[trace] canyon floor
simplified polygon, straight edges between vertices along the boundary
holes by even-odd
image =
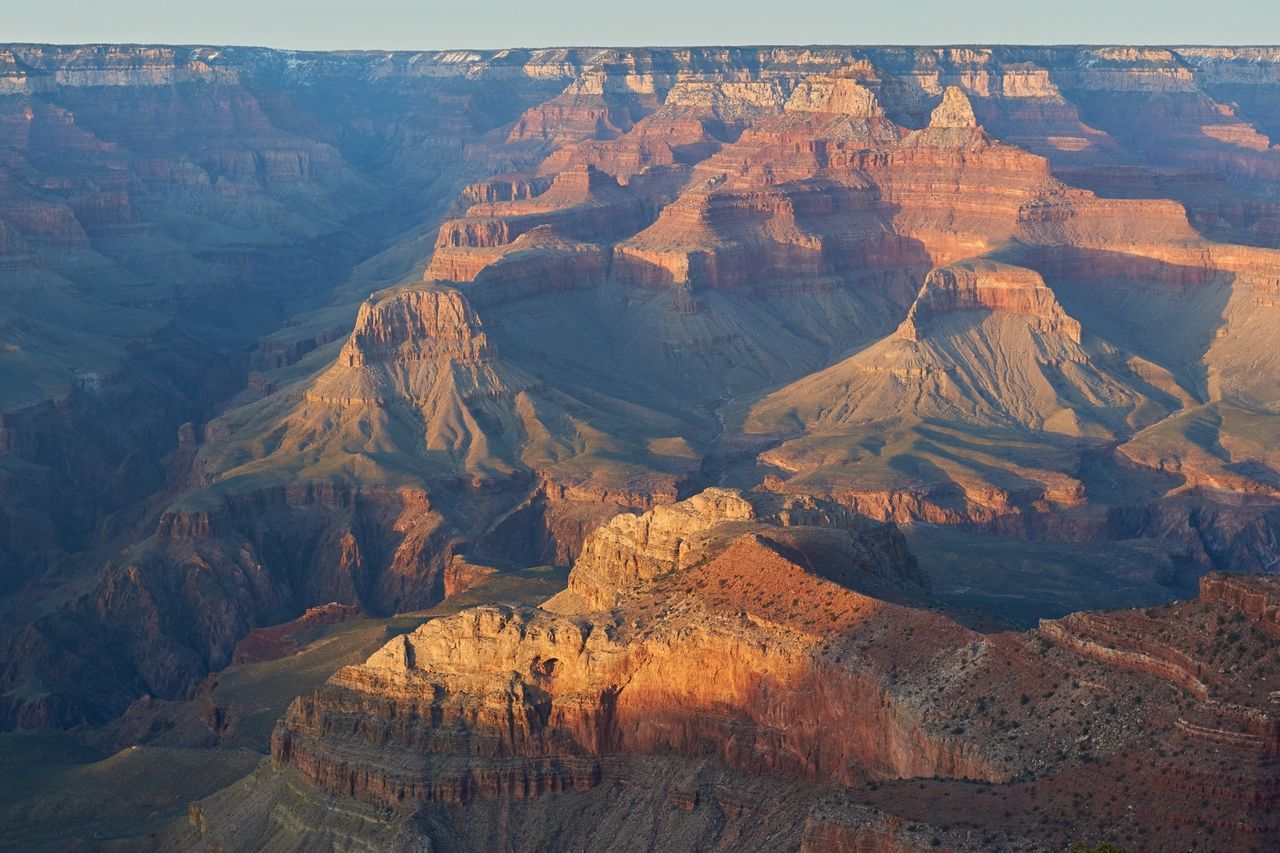
[[[0,746],[0,845],[26,849],[554,849],[1039,850],[1110,842],[1130,850],[1274,848],[1278,791],[1276,574],[1280,551],[1280,50],[1260,47],[802,47],[317,53],[226,47],[0,45]]]

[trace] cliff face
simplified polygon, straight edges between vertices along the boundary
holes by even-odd
[[[612,603],[615,591],[666,572],[686,567],[701,555],[698,539],[708,531],[726,522],[747,522],[757,518],[754,506],[738,494],[728,491],[712,490],[671,506],[659,506],[639,516],[627,513],[618,515],[586,538],[572,574],[572,592],[582,596],[583,603],[603,608]]]
[[[349,367],[360,368],[379,363],[405,364],[416,361],[430,360],[473,363],[490,359],[489,346],[476,315],[460,293],[448,291],[407,292],[394,298],[365,302],[357,316],[355,328],[338,358]]]
[[[701,844],[715,850],[749,827],[769,827],[777,844],[812,849],[920,850],[930,833],[959,849],[1043,849],[1081,837],[1121,837],[1140,850],[1214,829],[1219,843],[1248,845],[1272,830],[1277,723],[1264,706],[1275,678],[1264,658],[1275,628],[1267,605],[1276,586],[1268,579],[1210,576],[1199,599],[1157,609],[1071,616],[1024,634],[978,635],[937,614],[866,595],[868,579],[894,578],[899,591],[912,588],[914,565],[884,528],[866,524],[857,535],[868,559],[880,560],[880,574],[831,558],[830,538],[849,535],[846,519],[819,501],[803,501],[770,520],[741,518],[763,496],[714,490],[640,518],[656,536],[627,538],[636,521],[607,525],[592,535],[615,543],[611,551],[591,551],[573,569],[598,580],[612,566],[614,600],[605,611],[567,591],[536,610],[482,607],[433,621],[390,642],[362,665],[343,668],[319,692],[297,699],[272,736],[273,777],[303,780],[316,791],[288,807],[306,812],[307,797],[335,795],[417,816],[400,830],[435,843],[445,829],[432,817],[451,805],[463,819],[447,830],[464,838],[512,837],[524,812],[537,812],[556,838],[586,838],[594,822],[557,810],[559,800],[592,810],[599,795],[653,827],[666,827],[665,809],[717,816]],[[264,834],[282,833],[280,797],[230,793],[200,806],[207,845],[228,842],[238,821],[257,814]],[[651,773],[654,761],[664,762],[663,779],[685,778],[674,767],[697,768],[682,794],[651,781],[638,797],[618,799],[619,786]],[[1158,794],[1124,810],[1096,806],[1113,788],[1112,778]],[[691,563],[681,564],[672,537],[688,541],[717,528],[725,535]],[[831,782],[864,789],[871,812],[832,795]],[[629,571],[643,555],[654,561],[643,578]],[[600,820],[622,815],[606,806]]]
[[[923,333],[919,324],[934,316],[944,316],[954,311],[975,310],[1000,311],[1035,317],[1041,330],[1047,333],[1060,333],[1075,343],[1081,343],[1081,324],[1067,315],[1041,277],[1032,271],[995,265],[961,265],[934,270],[927,276],[898,333],[901,337],[918,341]]]
[[[566,595],[548,604],[552,609],[609,608],[619,592],[668,572],[704,562],[728,539],[758,529],[823,527],[834,532],[833,540],[822,545],[829,548],[836,544],[850,546],[837,560],[834,551],[825,555],[832,562],[856,563],[870,578],[889,575],[918,584],[923,578],[911,575],[915,565],[903,542],[838,505],[799,495],[782,498],[768,494],[742,494],[726,489],[711,489],[670,506],[659,506],[638,516],[623,512],[585,538],[574,565]],[[863,542],[873,542],[875,547],[864,547]]]
[[[602,759],[611,754],[711,756],[740,771],[773,772],[816,780],[932,775],[1004,779],[1000,759],[930,728],[921,709],[902,702],[884,682],[877,667],[842,667],[830,643],[845,631],[897,625],[911,611],[882,603],[843,584],[918,594],[916,567],[895,529],[857,521],[838,507],[800,498],[777,503],[768,496],[711,490],[670,507],[613,520],[589,538],[566,591],[545,604],[554,612],[482,608],[430,623],[392,642],[362,666],[343,669],[317,696],[299,699],[273,739],[273,756],[316,784],[382,804],[416,801],[465,802],[477,797],[530,797],[553,791],[590,788],[603,778]],[[471,757],[452,774],[428,770],[435,755]],[[409,749],[417,756],[404,769],[385,776],[389,755]],[[620,610],[602,611],[598,601],[606,587]],[[939,622],[932,630],[941,637],[962,629]],[[364,720],[353,739],[342,720]]]

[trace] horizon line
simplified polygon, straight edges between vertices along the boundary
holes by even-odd
[[[912,49],[997,48],[1090,48],[1123,47],[1168,49],[1199,48],[1280,49],[1280,43],[1208,42],[942,42],[935,43],[887,42],[836,43],[766,42],[753,43],[585,44],[515,45],[483,47],[469,46],[439,47],[401,47],[299,48],[262,44],[200,42],[114,41],[65,42],[20,40],[16,41],[0,41],[0,47],[45,47],[68,48],[113,47],[152,47],[268,50],[281,52],[338,54],[351,53],[419,53],[533,51],[568,50],[690,50],[783,48],[826,49],[895,48]]]

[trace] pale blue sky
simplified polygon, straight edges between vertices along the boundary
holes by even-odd
[[[0,0],[0,41],[250,44],[303,49],[373,48],[410,49],[571,45],[1065,43],[1228,44],[1280,44],[1280,14],[1276,0],[882,0],[543,0],[225,0]]]

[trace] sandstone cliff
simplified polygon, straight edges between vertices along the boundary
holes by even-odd
[[[450,833],[515,832],[520,819],[507,815],[484,831],[471,820],[493,820],[495,800],[540,813],[556,837],[583,838],[590,826],[556,807],[562,799],[585,807],[663,765],[662,778],[682,778],[673,767],[720,768],[716,786],[691,779],[682,795],[654,781],[616,805],[656,827],[665,808],[717,816],[699,844],[717,849],[751,826],[769,826],[783,844],[813,849],[919,849],[920,832],[947,839],[957,849],[1038,849],[1097,832],[1144,850],[1212,827],[1232,844],[1248,844],[1272,830],[1264,812],[1275,796],[1276,723],[1263,706],[1275,676],[1258,651],[1273,645],[1270,580],[1212,577],[1199,600],[1164,608],[1067,618],[1026,634],[977,635],[936,614],[884,602],[849,588],[860,576],[802,554],[806,539],[776,517],[681,567],[670,536],[741,525],[754,497],[715,490],[646,519],[653,538],[622,536],[635,522],[601,528],[616,549],[588,556],[583,568],[598,578],[602,558],[618,567],[613,613],[570,611],[562,594],[553,612],[483,607],[431,622],[389,643],[362,665],[344,668],[321,691],[296,701],[272,737],[274,769],[248,787],[201,805],[207,844],[234,839],[234,820],[253,818],[262,834],[280,834],[281,782],[300,777],[315,790],[420,816],[400,830],[430,840],[446,830],[432,818],[450,803],[460,808]],[[1114,778],[1161,792],[1120,812],[1098,805]],[[801,501],[795,520],[812,531],[834,532],[847,523],[818,502]],[[831,795],[831,781],[864,789],[871,813]],[[875,538],[863,541],[907,579],[912,569]],[[625,571],[642,553],[655,561],[645,578]],[[754,794],[761,786],[792,792],[769,806]],[[307,814],[317,793],[302,794],[287,807]],[[277,810],[272,818],[253,799],[264,794]],[[1012,805],[1045,815],[1013,816]],[[1251,679],[1223,678],[1227,667]]]

